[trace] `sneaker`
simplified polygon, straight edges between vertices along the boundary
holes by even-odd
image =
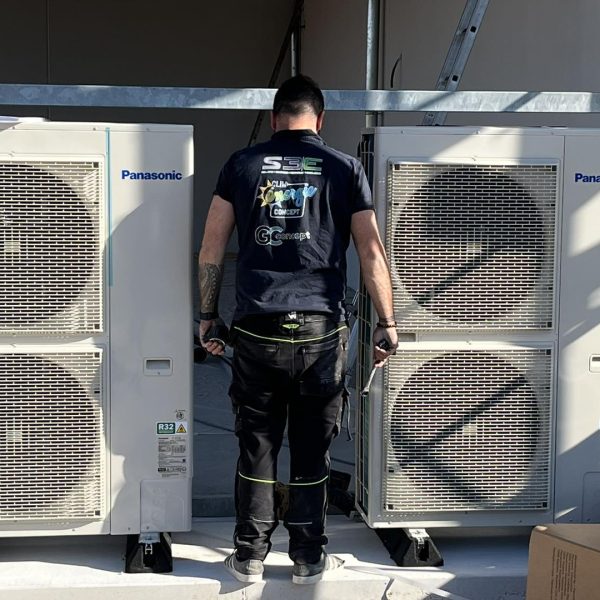
[[[261,582],[263,579],[264,566],[262,561],[257,559],[249,559],[242,561],[238,560],[234,552],[224,560],[225,567],[238,581],[246,583],[252,583]]]
[[[293,583],[298,584],[311,584],[315,583],[323,578],[324,573],[343,567],[345,561],[335,556],[323,552],[320,559],[317,563],[301,564],[295,562],[293,568]]]

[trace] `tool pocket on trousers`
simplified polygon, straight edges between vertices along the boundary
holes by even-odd
[[[339,393],[343,390],[345,378],[347,353],[347,332],[344,330],[332,340],[307,345],[300,348],[302,355],[304,368],[299,381],[301,395],[324,396],[329,396]]]

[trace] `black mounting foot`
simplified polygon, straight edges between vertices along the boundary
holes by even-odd
[[[328,485],[328,490],[329,504],[336,507],[349,517],[355,512],[355,494],[348,491],[351,479],[351,474],[331,469]]]
[[[170,573],[173,569],[173,565],[171,545],[171,537],[169,533],[147,533],[128,535],[127,540],[125,560],[125,573]]]
[[[425,529],[416,529],[388,528],[375,530],[386,548],[390,552],[390,556],[398,566],[405,567],[420,567],[441,566],[445,563],[439,551],[427,533]]]

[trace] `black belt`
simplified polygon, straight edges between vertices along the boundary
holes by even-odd
[[[261,325],[262,324],[266,325],[270,324],[278,326],[289,324],[296,324],[301,325],[306,323],[310,323],[330,321],[337,323],[341,320],[336,318],[332,313],[304,312],[302,311],[291,311],[286,313],[263,314],[246,316],[239,321],[240,326],[243,323],[249,324],[249,323]]]
[[[246,330],[255,334],[265,335],[283,333],[287,333],[305,330],[302,326],[308,325],[311,331],[322,334],[337,329],[340,325],[346,323],[330,313],[291,311],[287,313],[252,315],[244,317],[232,325],[240,330]]]

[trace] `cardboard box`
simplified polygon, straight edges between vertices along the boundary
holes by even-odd
[[[529,550],[529,563],[527,585],[527,600],[600,600],[600,524],[559,524],[535,527],[531,535]]]

